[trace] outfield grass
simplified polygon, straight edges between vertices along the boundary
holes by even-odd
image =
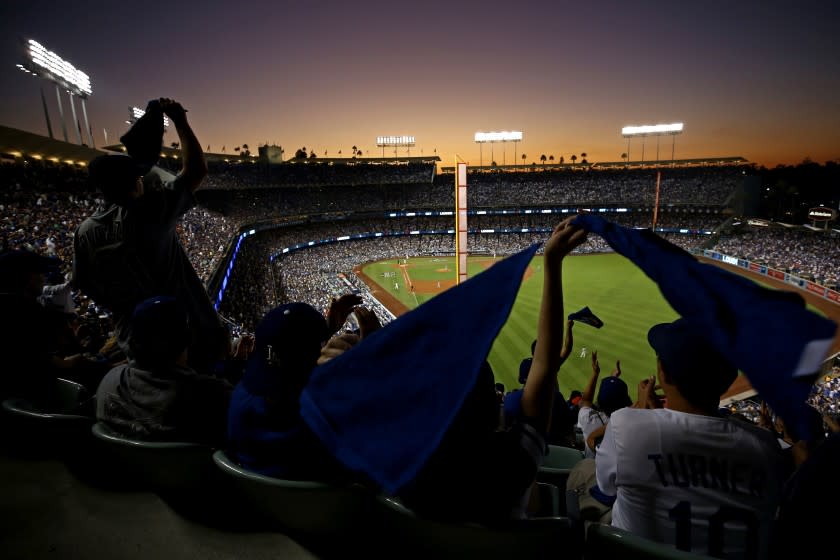
[[[655,374],[655,354],[646,341],[647,330],[656,323],[674,320],[678,316],[660,294],[657,287],[635,266],[618,254],[567,257],[564,266],[564,301],[567,315],[587,305],[605,323],[600,330],[584,324],[575,324],[575,343],[572,355],[562,368],[558,378],[561,391],[566,397],[574,388],[582,391],[591,373],[590,354],[593,349],[598,351],[602,378],[610,374],[617,359],[621,360],[623,378],[629,385],[634,400],[637,383],[644,377]],[[537,315],[543,286],[542,256],[534,259],[523,283],[508,321],[496,340],[489,356],[497,381],[502,382],[508,390],[518,386],[517,376],[520,361],[530,355],[530,346],[536,334]],[[421,292],[413,294],[405,287],[405,279],[396,259],[366,265],[364,272],[411,309],[436,295]],[[410,280],[425,282],[435,288],[439,280],[443,286],[454,279],[454,258],[410,258],[407,270]],[[489,259],[479,257],[470,260],[469,275],[477,274],[486,268]],[[581,348],[586,348],[586,358],[580,357]],[[381,274],[395,272],[395,276],[386,278]],[[394,282],[400,283],[400,290],[394,290]]]

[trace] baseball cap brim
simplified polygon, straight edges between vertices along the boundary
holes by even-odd
[[[88,169],[90,181],[97,188],[106,188],[112,186],[108,183],[124,183],[128,181],[133,181],[140,177],[144,176],[151,170],[152,165],[139,162],[135,159],[128,155],[122,154],[107,154],[93,159],[89,164]]]

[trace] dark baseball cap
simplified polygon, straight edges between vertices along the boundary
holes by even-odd
[[[601,381],[597,399],[598,406],[604,411],[610,414],[616,410],[632,405],[632,400],[629,395],[627,384],[623,380],[616,376],[611,376],[605,378]]]
[[[13,250],[0,253],[0,290],[7,291],[15,291],[24,287],[28,281],[28,276],[33,273],[41,273],[46,274],[59,271],[61,261],[56,258],[43,256],[31,251],[21,250]]]
[[[174,360],[189,344],[190,338],[189,318],[185,308],[173,296],[156,296],[143,301],[135,307],[130,320],[129,344],[138,361],[153,364]]]
[[[678,387],[685,397],[691,401],[693,395],[709,399],[720,396],[732,385],[738,374],[737,368],[724,356],[714,349],[704,328],[684,318],[680,318],[673,322],[654,325],[648,332],[648,340],[651,347],[655,350],[665,372]]]
[[[151,165],[142,163],[127,154],[105,154],[94,159],[88,164],[89,182],[92,187],[99,190],[109,198],[115,198],[131,190],[139,177],[145,176],[151,169]]]
[[[248,362],[241,382],[249,392],[256,395],[267,396],[291,389],[301,389],[310,371],[316,366],[322,345],[329,337],[330,333],[324,316],[308,304],[298,302],[281,305],[268,312],[257,326],[255,334],[255,349]]]

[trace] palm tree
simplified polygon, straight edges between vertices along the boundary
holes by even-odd
[[[543,154],[540,156],[540,160],[544,167],[547,158],[545,154]]]
[[[353,145],[352,148],[352,152],[354,158],[357,154],[357,150],[358,150],[356,145]]]
[[[628,157],[627,153],[622,153],[620,157],[621,157],[622,160],[625,160],[625,163],[627,163],[626,161]]]
[[[549,161],[553,163],[555,159],[553,155],[549,155]]]
[[[559,158],[559,164],[563,165],[565,163],[565,159],[564,156],[561,155]]]
[[[577,156],[573,154],[570,158],[572,162],[573,166],[574,165],[577,159]]]
[[[522,155],[521,153],[521,159],[523,160],[523,164],[525,164],[525,161],[527,156],[524,152]]]

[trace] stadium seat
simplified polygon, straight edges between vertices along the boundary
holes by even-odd
[[[371,491],[359,485],[338,486],[316,481],[305,481],[281,479],[262,475],[243,468],[234,461],[221,449],[212,454],[215,464],[230,480],[243,496],[243,501],[257,511],[272,528],[281,530],[304,540],[307,544],[314,543],[320,549],[339,550],[343,547],[365,543],[365,527],[369,525],[371,516],[374,511],[375,497]]]
[[[580,450],[568,447],[553,445],[549,445],[549,451],[543,462],[543,467],[549,468],[568,469],[573,468],[575,464],[584,458],[583,454]]]
[[[82,385],[68,380],[57,379],[53,392],[45,396],[43,403],[38,403],[22,398],[8,398],[2,402],[3,420],[6,435],[14,447],[20,451],[48,455],[57,455],[78,445],[83,439],[89,439],[90,428],[94,421],[94,417],[78,412],[87,398],[87,392]]]
[[[92,425],[91,430],[96,440],[100,442],[107,452],[107,459],[114,460],[120,464],[114,467],[121,469],[125,476],[140,481],[142,485],[161,493],[173,496],[202,493],[224,482],[213,465],[212,457],[213,449],[205,445],[188,442],[143,441],[129,439],[113,432],[103,424],[98,422]]]
[[[379,495],[377,502],[379,506],[378,517],[379,538],[390,550],[390,556],[396,558],[424,558],[447,559],[479,558],[483,560],[504,559],[529,559],[550,558],[568,560],[580,558],[582,549],[582,536],[565,517],[540,517],[519,521],[513,521],[502,527],[489,528],[475,524],[452,524],[421,518],[394,498]]]
[[[575,449],[561,446],[549,445],[549,453],[545,458],[543,464],[538,470],[537,479],[540,482],[548,483],[555,486],[560,490],[561,494],[565,491],[567,479],[571,470],[579,461],[583,459],[582,451]],[[561,505],[560,514],[565,515],[565,505],[563,500],[560,500]]]
[[[55,383],[54,402],[57,411],[67,413],[79,411],[81,405],[90,398],[89,393],[85,387],[79,383],[61,378],[57,378]]]
[[[655,542],[618,528],[598,523],[590,523],[586,531],[586,539],[584,547],[584,559],[589,560],[610,560],[618,558],[625,560],[706,560],[712,557],[679,550],[670,545]]]

